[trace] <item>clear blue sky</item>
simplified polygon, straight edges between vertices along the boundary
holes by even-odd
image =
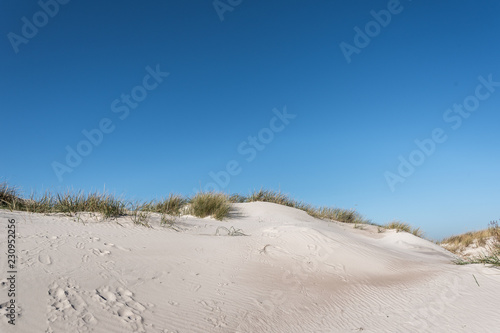
[[[209,172],[220,175],[218,190],[245,193],[261,187],[284,191],[297,199],[315,204],[354,208],[378,224],[399,219],[421,227],[433,239],[487,226],[489,221],[500,218],[500,130],[500,42],[500,3],[493,1],[402,1],[218,1],[216,9],[211,1],[44,1],[45,13],[37,1],[2,1],[0,26],[3,36],[0,52],[3,147],[0,176],[23,189],[28,195],[31,190],[104,189],[131,199],[156,199],[173,192],[188,195],[215,182]],[[80,155],[67,162],[68,148]],[[400,157],[417,165],[401,166]],[[92,144],[83,131],[94,133]],[[467,102],[467,110],[452,109]],[[428,144],[418,149],[415,139]]]

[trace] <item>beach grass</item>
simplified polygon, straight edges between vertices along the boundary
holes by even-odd
[[[227,217],[231,209],[231,204],[235,203],[258,202],[268,202],[299,209],[316,218],[347,223],[360,224],[374,224],[353,209],[346,209],[335,207],[316,207],[293,198],[283,192],[264,189],[255,190],[248,195],[234,194],[230,195],[222,192],[200,192],[190,198],[175,194],[171,194],[163,199],[146,202],[136,201],[132,202],[105,192],[97,192],[86,193],[82,191],[67,191],[63,193],[52,193],[48,191],[38,195],[32,193],[28,199],[23,199],[18,188],[10,186],[4,181],[0,186],[0,208],[25,211],[36,213],[64,213],[72,215],[82,212],[90,212],[101,213],[105,219],[129,214],[134,223],[147,225],[149,213],[160,213],[162,225],[170,226],[175,222],[176,218],[184,214],[190,214],[202,218],[211,216],[218,220],[222,220]]]
[[[468,232],[460,235],[456,235],[446,238],[439,243],[448,250],[456,254],[460,254],[469,247],[473,246],[477,247],[484,246],[488,254],[482,254],[477,256],[473,256],[469,258],[460,258],[455,261],[455,263],[460,265],[473,264],[486,264],[498,267],[500,266],[500,227],[497,221],[491,221],[487,229],[472,232]]]
[[[261,202],[269,202],[302,210],[314,217],[327,220],[358,224],[372,224],[370,220],[366,219],[355,210],[332,207],[315,207],[304,202],[295,200],[288,195],[279,191],[262,189],[253,191],[247,196],[236,194],[229,195],[221,192],[200,192],[190,198],[175,194],[171,194],[166,198],[158,201],[140,202],[131,202],[104,192],[93,192],[89,193],[69,191],[62,193],[55,193],[48,192],[38,195],[32,193],[28,199],[22,199],[18,189],[5,183],[0,184],[0,208],[7,208],[13,210],[21,210],[36,213],[53,213],[60,212],[68,214],[75,214],[79,212],[92,212],[101,213],[104,218],[116,217],[129,214],[134,222],[141,225],[149,217],[148,212],[161,213],[161,221],[166,225],[171,225],[175,219],[186,212],[198,217],[204,217],[211,216],[221,221],[228,216],[232,203]]]
[[[223,193],[217,192],[199,192],[193,197],[189,200],[189,211],[195,216],[202,218],[210,216],[218,220],[222,220],[228,215],[231,208],[229,197],[228,195]]]
[[[420,228],[415,228],[413,227],[409,224],[408,223],[395,220],[384,225],[383,227],[387,229],[394,229],[398,232],[405,232],[410,233],[418,237],[423,237],[423,233]]]

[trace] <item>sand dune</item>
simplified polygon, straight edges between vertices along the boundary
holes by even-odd
[[[151,220],[152,228],[136,226],[127,218],[102,222],[87,214],[78,219],[61,215],[46,215],[0,210],[0,219],[6,224],[8,219],[15,219],[17,224],[18,271],[16,285],[17,318],[15,326],[9,325],[5,316],[0,319],[0,332],[162,332],[394,332],[497,332],[499,326],[500,270],[479,265],[459,266],[452,264],[454,256],[437,245],[409,234],[389,230],[380,234],[373,225],[360,230],[348,224],[327,222],[316,219],[299,210],[270,203],[234,204],[235,211],[230,218],[222,222],[207,218],[183,217],[176,223],[179,232],[159,225],[160,217],[153,214]],[[8,269],[4,254],[1,261],[0,313],[6,314],[8,281],[4,278]],[[220,236],[214,236],[219,226],[240,229],[249,236],[229,236],[220,228]],[[3,254],[7,246],[6,228],[2,228],[0,242]]]

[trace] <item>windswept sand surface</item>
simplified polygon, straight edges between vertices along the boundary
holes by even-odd
[[[0,305],[0,332],[52,332],[56,333],[91,332],[201,332],[442,332],[500,332],[500,270],[479,265],[459,266],[452,264],[453,255],[434,244],[405,233],[390,231],[378,233],[376,227],[359,230],[350,225],[316,220],[300,210],[268,203],[234,204],[236,211],[226,222],[183,216],[177,224],[180,232],[159,226],[159,216],[152,215],[152,228],[134,226],[128,217],[101,223],[88,216],[83,223],[72,217],[0,211],[2,226],[0,233]],[[7,219],[16,219],[18,267],[16,300],[18,304],[16,326],[9,325],[5,317],[7,297],[6,231]],[[218,226],[241,228],[248,236],[214,236]]]

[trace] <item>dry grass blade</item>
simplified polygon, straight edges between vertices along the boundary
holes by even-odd
[[[235,229],[232,225],[229,229],[225,227],[221,226],[219,226],[216,231],[215,235],[217,236],[221,236],[220,230],[224,230],[228,233],[225,235],[230,236],[248,236],[247,234],[243,233],[243,230],[241,229]]]

